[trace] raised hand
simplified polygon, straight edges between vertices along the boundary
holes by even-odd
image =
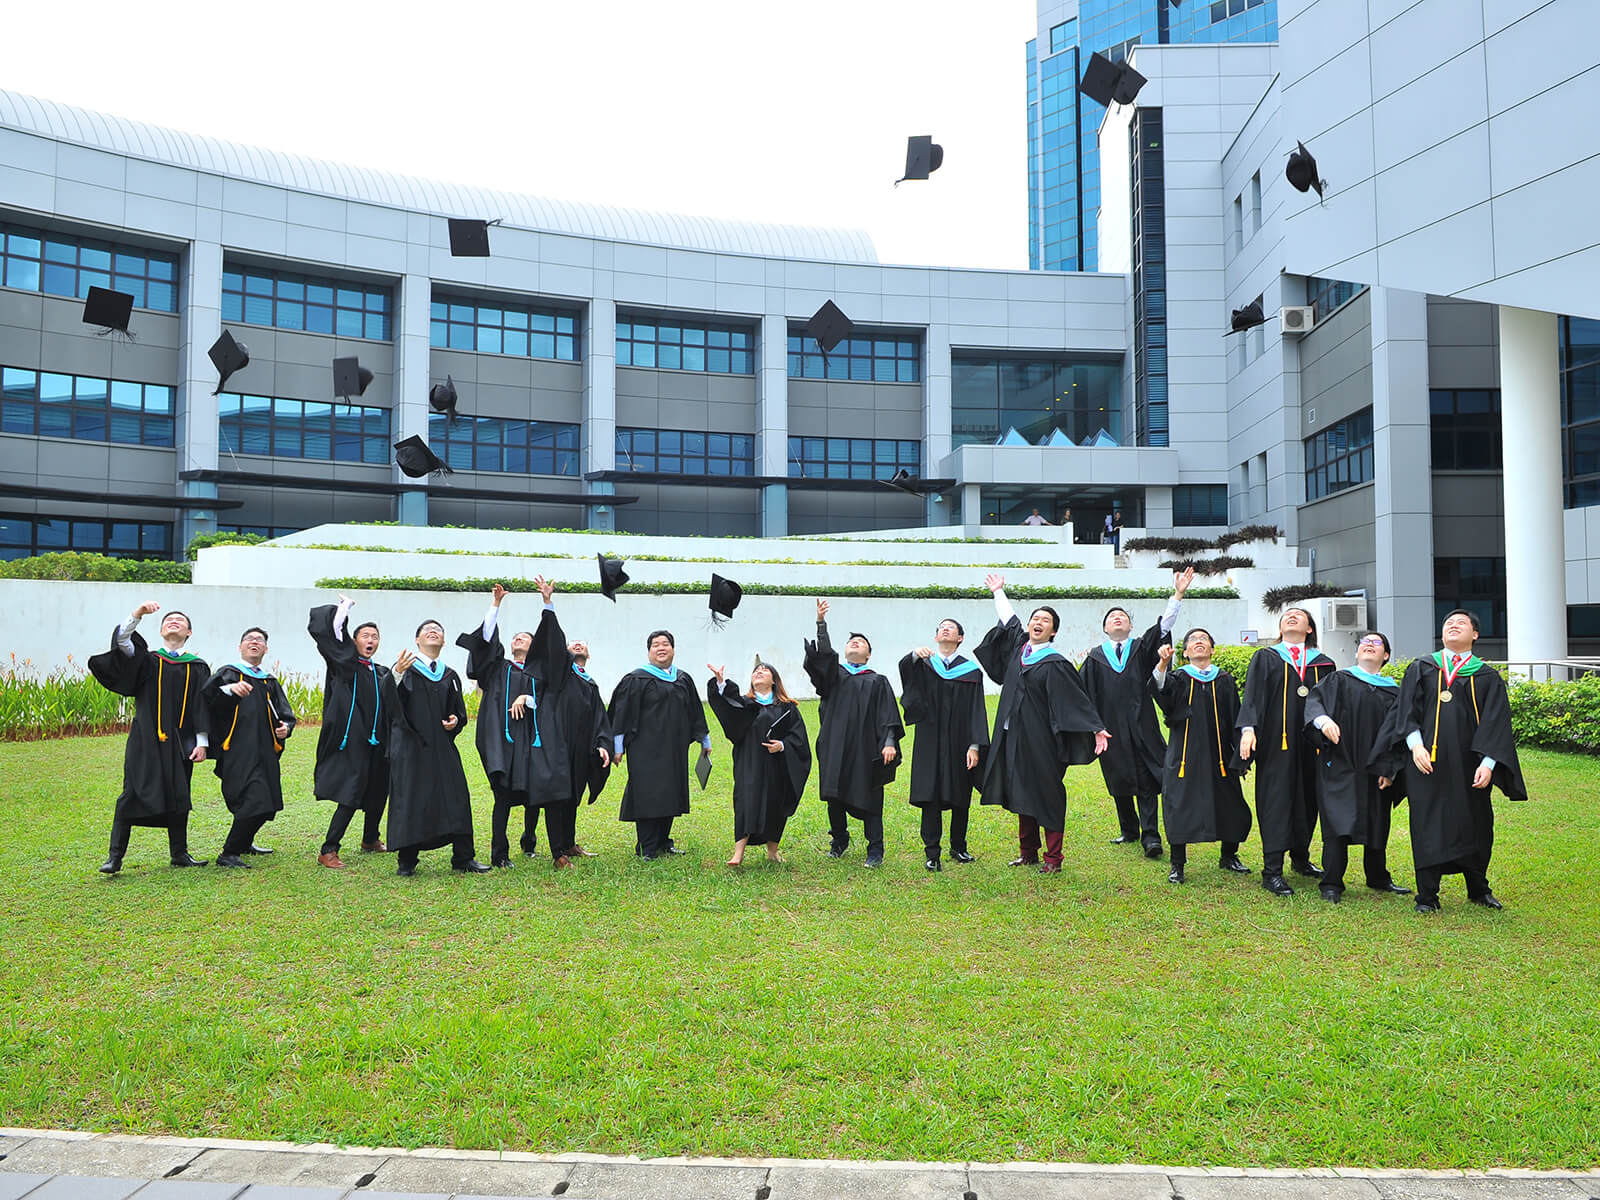
[[[1324,737],[1333,745],[1338,745],[1340,741],[1341,731],[1337,723],[1330,719],[1321,729]]]
[[[1434,769],[1428,748],[1420,743],[1412,750],[1413,764],[1424,774],[1432,774]]]
[[[342,593],[338,595],[338,605],[348,608],[354,607],[355,602],[351,599]]]
[[[770,740],[760,743],[770,755],[783,752],[784,748],[784,743],[780,740]]]
[[[552,599],[554,587],[553,581],[546,580],[542,575],[536,577],[534,583],[540,594],[544,603],[548,604],[552,603]]]
[[[720,691],[724,685],[725,680],[726,666],[716,667],[708,663],[707,668],[714,676],[718,690]]]
[[[933,651],[928,646],[923,646],[915,649],[912,653],[914,657],[924,660],[931,658]]]
[[[1242,761],[1248,761],[1253,753],[1256,745],[1256,738],[1252,729],[1241,732],[1239,748],[1239,756]]]
[[[817,620],[819,623],[825,621],[830,605],[828,601],[823,599],[818,599],[816,603],[817,605]]]
[[[1193,582],[1195,570],[1192,564],[1180,573],[1175,573],[1174,591],[1177,596],[1182,597]]]
[[[498,608],[509,591],[502,585],[497,583],[493,586],[492,593],[492,602],[494,607]]]
[[[146,601],[138,605],[134,610],[134,616],[139,617],[154,614],[160,610],[159,604],[153,601]]]
[[[985,576],[985,585],[991,593],[999,592],[1004,589],[1005,583],[1003,574],[995,573],[991,573]]]
[[[1158,649],[1159,665],[1159,669],[1164,672],[1168,670],[1174,655],[1174,647],[1168,643],[1164,643]]]
[[[510,716],[515,719],[520,719],[524,717],[526,713],[526,695],[518,695],[511,703],[509,707]]]
[[[405,673],[415,662],[415,655],[403,648],[392,669],[393,673],[397,678]]]
[[[241,698],[247,696],[254,690],[252,684],[245,680],[241,680],[229,686],[227,690],[236,697]]]

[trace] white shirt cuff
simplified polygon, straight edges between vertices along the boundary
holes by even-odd
[[[620,734],[615,734],[613,741],[613,758],[619,757],[623,754],[624,735]]]
[[[1487,767],[1492,771],[1496,765],[1496,760],[1488,756],[1484,756],[1481,761],[1481,765]]]
[[[1164,686],[1168,673],[1166,669],[1159,666],[1152,672],[1152,677],[1158,686]]]
[[[208,738],[208,734],[201,732],[196,734],[196,742],[198,747],[203,748],[208,748],[209,744]]]
[[[1320,731],[1324,731],[1329,725],[1333,724],[1332,718],[1325,714],[1317,717],[1313,722],[1314,727]]]
[[[116,636],[117,646],[122,653],[132,656],[136,651],[131,639],[140,619],[138,615],[130,615],[118,628]]]
[[[1406,740],[1407,747],[1414,750],[1422,744],[1423,738],[1420,730],[1414,730],[1407,735]]]

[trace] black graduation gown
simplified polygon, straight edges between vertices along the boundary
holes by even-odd
[[[277,738],[275,725],[286,722],[291,735],[297,720],[277,679],[269,673],[258,676],[247,674],[234,665],[225,665],[212,674],[201,690],[218,740],[209,748],[226,806],[236,818],[270,820],[284,808],[279,760],[287,740]],[[240,698],[221,690],[242,680],[251,684],[251,693]]]
[[[491,639],[483,639],[481,626],[459,636],[455,643],[468,652],[467,675],[477,683],[482,693],[476,725],[476,746],[488,780],[511,806],[542,807],[548,803],[565,804],[571,792],[570,764],[552,715],[552,688],[566,685],[567,653],[553,610],[541,613],[540,628],[555,625],[556,634],[536,640],[522,664],[506,656],[497,627]],[[521,719],[510,716],[509,705],[518,696],[532,695],[536,701]]]
[[[127,655],[118,648],[114,629],[110,649],[87,660],[90,673],[106,690],[135,700],[134,716],[125,749],[123,788],[116,802],[115,819],[134,825],[165,826],[184,818],[191,808],[192,753],[199,733],[209,733],[209,716],[199,693],[211,670],[204,660],[189,655],[176,660],[150,650],[137,630],[131,636],[135,653]]]
[[[1493,848],[1494,825],[1491,789],[1497,786],[1510,801],[1528,799],[1514,742],[1507,689],[1498,673],[1485,666],[1470,676],[1458,673],[1451,687],[1452,701],[1440,700],[1444,674],[1432,657],[1415,659],[1405,672],[1398,699],[1380,731],[1371,764],[1387,775],[1404,764],[1414,864],[1421,868],[1464,860],[1486,869]],[[1424,746],[1436,752],[1431,775],[1417,770],[1405,741],[1411,731],[1421,731]],[[1472,777],[1484,756],[1496,760],[1491,787],[1472,788]]]
[[[1207,842],[1242,843],[1248,836],[1253,822],[1242,792],[1243,769],[1238,762],[1234,730],[1239,706],[1238,687],[1230,674],[1221,670],[1211,682],[1199,680],[1180,668],[1169,672],[1162,686],[1147,676],[1147,688],[1166,718],[1169,734],[1161,782],[1163,821],[1169,843],[1185,845]]]
[[[1305,704],[1306,736],[1320,749],[1317,797],[1324,838],[1335,836],[1349,838],[1353,844],[1366,845],[1375,829],[1386,836],[1390,826],[1386,810],[1399,803],[1406,793],[1404,773],[1389,788],[1379,789],[1379,776],[1368,765],[1383,726],[1399,695],[1397,688],[1373,685],[1345,670],[1331,672],[1312,691]],[[1339,726],[1340,742],[1333,746],[1315,727],[1316,720],[1325,714]]]
[[[1064,830],[1066,810],[1064,775],[1067,767],[1094,761],[1095,734],[1106,727],[1089,699],[1070,660],[1058,653],[1046,655],[1024,667],[1020,656],[1029,636],[1015,615],[1005,624],[992,627],[974,653],[990,678],[1003,685],[982,785],[983,804],[998,804],[1020,816],[1034,818],[1045,830]]]
[[[622,677],[613,693],[608,715],[613,733],[623,735],[623,749],[628,761],[628,775],[618,819],[633,822],[676,817],[690,812],[689,774],[685,747],[700,744],[709,732],[696,686],[687,672],[679,669],[671,683],[641,667]]]
[[[1291,665],[1282,659],[1274,647],[1261,647],[1251,658],[1236,726],[1235,745],[1244,727],[1254,727],[1256,743],[1251,760],[1255,767],[1256,812],[1264,852],[1269,854],[1308,847],[1315,815],[1316,746],[1304,736],[1304,698],[1297,693],[1301,685],[1309,689],[1336,670],[1332,660],[1321,654],[1305,667],[1303,683]]]
[[[819,697],[819,729],[816,746],[820,798],[825,802],[841,803],[856,818],[882,814],[884,787],[895,778],[900,760],[899,744],[905,733],[890,681],[869,667],[852,673],[840,661],[824,625],[819,624],[817,641],[804,641],[804,667]],[[888,765],[882,761],[882,748],[892,744],[898,753]]]
[[[796,810],[811,771],[811,755],[808,732],[796,704],[777,701],[765,705],[741,695],[730,679],[719,692],[713,679],[707,681],[707,700],[733,750],[733,805],[735,817],[735,837],[747,836],[751,842],[764,843],[780,840],[783,827]],[[761,744],[770,739],[770,729],[785,712],[784,727],[777,734],[785,748],[775,755]]]
[[[592,805],[605,788],[611,768],[600,759],[599,750],[603,747],[609,756],[614,744],[612,727],[597,684],[586,674],[580,676],[569,660],[569,665],[565,668],[572,677],[561,689],[550,688],[549,722],[566,756],[568,793],[564,802],[574,807],[579,804],[586,788]]]
[[[308,630],[325,662],[323,715],[317,743],[314,776],[314,796],[354,809],[368,803],[382,806],[388,790],[388,719],[382,708],[383,681],[391,674],[387,666],[361,659],[348,629],[342,638],[333,638],[334,604],[311,608]]]
[[[439,680],[428,678],[420,664],[384,681],[384,703],[391,716],[389,753],[391,769],[388,839],[390,850],[429,850],[471,835],[472,825],[470,793],[455,741],[469,721],[460,676],[446,665]],[[458,719],[454,728],[447,730],[441,723],[452,714]]]
[[[1131,637],[1124,643],[1124,663],[1120,673],[1108,657],[1102,644],[1091,649],[1079,671],[1084,690],[1097,711],[1108,722],[1105,728],[1113,735],[1105,753],[1099,757],[1107,792],[1113,796],[1151,796],[1160,790],[1165,748],[1148,685],[1158,660],[1158,647],[1171,641],[1158,621],[1136,639]]]
[[[970,808],[973,788],[982,777],[983,760],[990,742],[982,670],[974,670],[953,679],[944,678],[930,661],[908,654],[899,663],[902,692],[901,702],[905,724],[915,726],[909,800],[913,806],[937,808],[942,811]],[[967,748],[975,744],[979,749],[979,764],[971,771],[966,766]],[[958,654],[951,665],[957,667],[972,660]]]

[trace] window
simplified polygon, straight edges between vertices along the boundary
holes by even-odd
[[[0,263],[5,287],[78,298],[86,297],[90,286],[106,287],[133,295],[135,307],[171,313],[177,311],[177,255],[0,223],[0,243],[4,243]]]
[[[788,442],[788,473],[789,477],[871,480],[888,480],[900,469],[920,475],[920,442],[916,440],[868,439],[811,437],[789,437]]]
[[[1216,0],[1210,6],[1210,19],[1213,24],[1222,22],[1233,16],[1237,16],[1244,13],[1249,9],[1260,8],[1267,0]]]
[[[348,282],[258,268],[224,264],[221,320],[343,337],[386,341],[391,339],[392,291],[389,287]]]
[[[52,552],[73,551],[104,554],[111,557],[133,559],[166,559],[172,557],[173,525],[168,523],[0,513],[0,559],[11,560]]]
[[[387,465],[390,461],[390,410],[383,408],[224,393],[218,397],[219,429],[225,452],[280,457],[326,460]]]
[[[1373,477],[1373,439],[1372,412],[1370,408],[1353,414],[1305,440],[1306,502],[1372,481]]]
[[[481,417],[462,417],[451,423],[444,414],[430,414],[428,440],[435,453],[453,469],[526,474],[577,476],[578,472],[579,424]]]
[[[1600,504],[1600,321],[1564,316],[1560,321],[1560,347],[1565,505],[1570,508]]]
[[[1160,108],[1138,108],[1130,125],[1131,181],[1133,222],[1132,263],[1135,333],[1133,345],[1135,440],[1138,446],[1163,447],[1169,445],[1165,249],[1163,120]]]
[[[1367,289],[1368,285],[1316,277],[1307,277],[1305,281],[1306,295],[1306,304],[1315,310],[1315,319],[1319,322],[1325,320],[1336,310]]]
[[[855,336],[841,341],[824,357],[815,341],[796,328],[791,328],[788,337],[788,373],[791,378],[842,380],[858,382],[890,382],[913,383],[920,380],[920,339],[897,334],[871,334],[858,328]]]
[[[633,315],[619,318],[617,326],[616,365],[729,374],[753,374],[755,334],[751,327]]]
[[[1049,31],[1050,54],[1059,53],[1074,44],[1076,40],[1076,17],[1051,27]]]
[[[1262,192],[1259,172],[1252,176],[1250,185],[1251,229],[1252,234],[1259,233],[1262,225]]]
[[[616,465],[618,470],[680,474],[748,477],[754,475],[754,435],[722,432],[621,428],[616,432]]]
[[[952,359],[952,445],[992,444],[1011,427],[1033,444],[1041,444],[1057,429],[1078,445],[1086,445],[1101,432],[1120,443],[1122,439],[1121,396],[1122,368],[1121,362],[961,357]]]
[[[1431,462],[1433,470],[1501,470],[1502,452],[1499,391],[1490,389],[1432,389],[1430,393],[1430,420]]]
[[[174,447],[174,389],[168,386],[4,367],[0,369],[0,429],[7,433],[163,447]]]
[[[1228,490],[1226,484],[1204,485],[1177,485],[1172,490],[1173,515],[1172,522],[1175,527],[1203,526],[1226,526],[1228,522]]]
[[[1503,557],[1475,557],[1471,558],[1434,558],[1435,627],[1441,627],[1446,614],[1457,608],[1468,609],[1479,618],[1481,638],[1503,638],[1507,635],[1505,561]]]
[[[478,302],[469,298],[435,295],[431,303],[430,344],[436,348],[578,362],[580,355],[579,314],[572,310],[546,306]]]

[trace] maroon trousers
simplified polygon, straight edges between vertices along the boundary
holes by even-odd
[[[1020,856],[1024,862],[1031,863],[1039,861],[1039,853],[1041,845],[1041,826],[1035,818],[1018,816]],[[1042,860],[1046,863],[1058,866],[1063,862],[1063,831],[1043,829],[1043,838],[1045,853]]]

